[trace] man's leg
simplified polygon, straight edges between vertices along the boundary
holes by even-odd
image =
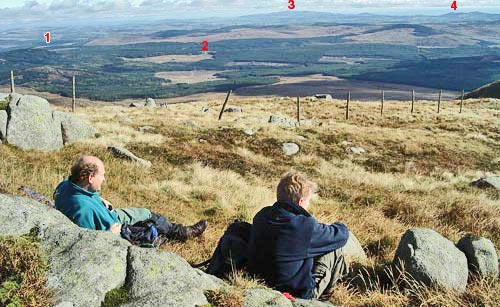
[[[316,288],[314,292],[314,298],[322,300],[323,299],[328,299],[332,292],[338,280],[348,273],[348,265],[345,260],[342,247],[331,252],[315,258],[313,270],[313,277],[316,284]]]
[[[195,224],[190,226],[185,226],[181,224],[170,223],[165,217],[155,213],[153,213],[151,218],[154,222],[160,234],[164,235],[167,239],[172,240],[182,241],[183,242],[191,238],[198,237],[204,232],[208,225],[208,221],[202,220]]]
[[[138,222],[139,222],[150,219],[152,216],[152,214],[150,210],[145,208],[128,208],[124,209],[114,209],[114,211],[117,215],[118,219],[119,220],[121,224],[127,224],[132,225]]]

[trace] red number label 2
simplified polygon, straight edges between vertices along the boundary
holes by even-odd
[[[453,1],[452,5],[451,6],[452,9],[457,10],[457,1]]]
[[[295,5],[294,0],[290,0],[288,1],[289,5],[288,8],[290,9],[294,9],[295,7]]]
[[[45,40],[47,44],[50,43],[50,32],[47,32],[44,34]]]
[[[202,41],[202,51],[208,51],[208,45],[209,45],[208,41]]]

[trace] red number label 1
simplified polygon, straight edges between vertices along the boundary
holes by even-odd
[[[46,43],[50,43],[50,32],[46,32],[44,35]]]
[[[288,1],[289,5],[288,8],[290,9],[294,9],[295,7],[295,5],[294,0],[290,0]]]
[[[202,51],[208,51],[208,45],[209,45],[208,41],[202,41]]]
[[[457,1],[453,1],[452,5],[451,6],[452,9],[457,10]]]

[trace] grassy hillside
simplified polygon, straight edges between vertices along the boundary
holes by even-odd
[[[483,86],[465,95],[466,99],[473,98],[500,98],[500,80]]]
[[[469,232],[487,237],[500,247],[500,192],[490,190],[479,190],[469,186],[469,182],[486,174],[500,174],[500,105],[490,100],[467,100],[462,114],[458,113],[458,101],[443,104],[441,114],[437,116],[435,103],[418,101],[414,115],[410,115],[408,103],[386,101],[384,117],[380,116],[378,103],[351,102],[350,121],[344,119],[344,102],[303,102],[302,117],[312,121],[296,129],[279,128],[265,122],[271,114],[282,114],[294,118],[294,100],[276,99],[230,100],[229,105],[243,107],[244,113],[225,113],[221,121],[216,120],[221,101],[208,101],[204,103],[171,105],[167,108],[145,109],[114,106],[79,108],[76,115],[93,123],[101,134],[100,138],[69,146],[54,153],[23,152],[11,146],[0,145],[0,192],[16,194],[19,185],[26,185],[50,196],[58,182],[68,175],[71,164],[82,153],[97,155],[105,161],[107,177],[101,194],[117,207],[145,206],[168,217],[174,222],[192,223],[202,218],[209,220],[210,226],[202,238],[183,244],[169,244],[164,248],[178,253],[191,262],[200,262],[210,256],[228,223],[238,217],[249,221],[259,209],[274,202],[276,184],[282,173],[292,168],[304,171],[318,183],[319,191],[311,206],[312,213],[323,222],[343,221],[356,234],[369,256],[370,264],[364,268],[356,268],[352,276],[338,287],[330,300],[343,306],[500,306],[500,282],[477,281],[471,284],[464,295],[419,288],[412,291],[404,291],[393,285],[384,270],[393,257],[402,234],[410,227],[431,227],[455,242],[463,235]],[[106,150],[106,145],[124,145],[137,155],[153,162],[151,170],[113,158]],[[301,151],[297,156],[287,157],[281,153],[281,144],[292,141],[300,145]],[[346,153],[342,141],[349,141],[368,150],[363,156]],[[154,126],[154,132],[140,133],[137,128],[144,125]],[[201,113],[200,108],[204,105],[214,108],[213,113]],[[242,131],[251,127],[255,135],[249,136]],[[197,127],[184,124],[186,120],[196,121]],[[121,123],[124,118],[132,119],[132,123]]]

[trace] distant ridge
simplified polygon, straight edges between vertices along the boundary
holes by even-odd
[[[491,83],[483,86],[466,94],[465,97],[466,99],[473,98],[500,98],[500,80]]]

